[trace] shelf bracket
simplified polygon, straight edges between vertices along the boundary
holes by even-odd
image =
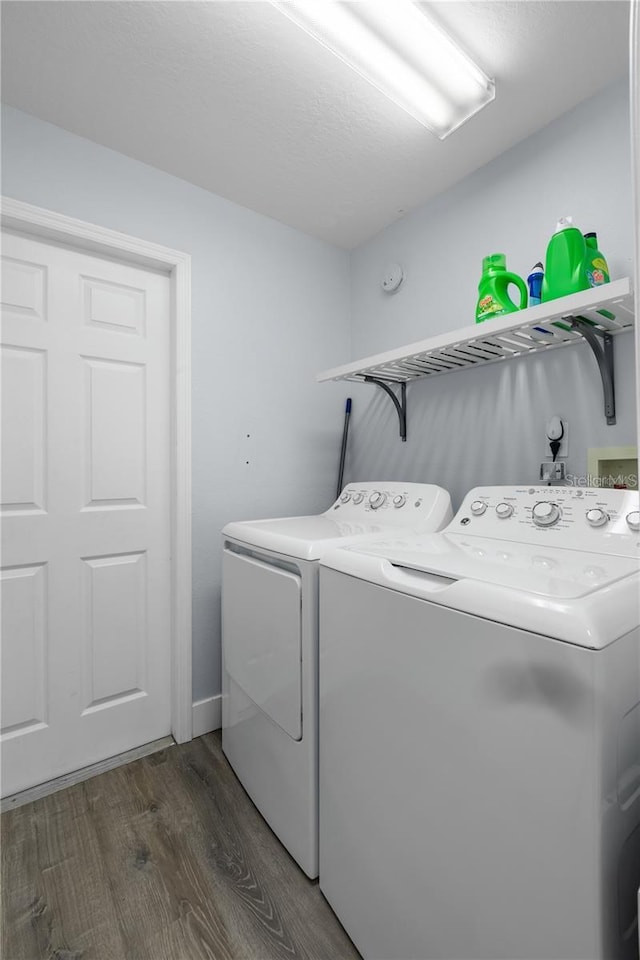
[[[391,399],[396,409],[399,421],[399,431],[401,440],[405,442],[407,438],[406,415],[407,411],[406,400],[406,382],[400,382],[400,401],[386,381],[375,377],[365,376],[363,381],[375,384],[382,388]]]
[[[571,327],[584,338],[593,352],[599,368],[602,381],[604,400],[604,412],[608,426],[616,423],[615,406],[615,387],[613,341],[611,334],[600,331],[582,317],[569,317]]]

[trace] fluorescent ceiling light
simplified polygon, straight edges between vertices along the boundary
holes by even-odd
[[[495,84],[441,27],[428,16],[421,5],[410,0],[271,0],[274,6],[356,71],[390,99],[442,140],[495,98]]]

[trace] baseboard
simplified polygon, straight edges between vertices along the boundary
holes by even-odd
[[[209,732],[219,729],[222,724],[222,694],[196,701],[192,705],[193,738],[199,737]]]

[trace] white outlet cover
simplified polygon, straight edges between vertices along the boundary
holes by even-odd
[[[394,292],[401,284],[404,278],[403,270],[401,264],[394,263],[389,265],[385,268],[381,286],[384,291],[388,293]]]

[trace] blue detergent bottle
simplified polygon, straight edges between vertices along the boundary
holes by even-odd
[[[527,278],[527,282],[529,293],[529,306],[534,306],[540,304],[541,300],[541,293],[544,274],[543,263],[537,262],[532,268],[530,273]]]

